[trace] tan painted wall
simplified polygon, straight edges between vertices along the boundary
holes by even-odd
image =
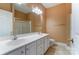
[[[15,10],[14,16],[17,18],[21,18],[18,20],[26,20],[27,15],[25,13]]]
[[[71,36],[70,38],[71,34],[70,31],[71,33],[71,26],[70,28],[71,24],[71,18],[72,8],[72,4],[70,3],[66,3],[66,15],[67,25],[66,23],[67,29],[67,40],[68,38],[67,43],[68,45],[70,42]]]
[[[8,3],[0,3],[0,9],[3,9],[8,11],[12,11],[12,4]]]
[[[48,35],[53,39],[54,39],[59,42],[69,43],[68,42],[68,36],[69,32],[67,31],[69,31],[68,28],[68,23],[70,27],[70,23],[66,22],[69,20],[70,20],[70,15],[69,15],[71,11],[71,4],[60,4],[60,5],[46,9],[46,32],[50,34]],[[67,21],[67,19],[68,19],[68,20]]]

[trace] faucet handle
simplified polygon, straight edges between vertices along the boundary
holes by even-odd
[[[13,40],[16,40],[17,38],[17,36],[15,35],[13,35]]]

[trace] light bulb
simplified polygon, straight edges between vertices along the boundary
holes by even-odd
[[[24,3],[16,3],[20,5]]]
[[[38,15],[42,14],[42,11],[37,7],[33,8],[32,7],[32,12],[36,13]]]

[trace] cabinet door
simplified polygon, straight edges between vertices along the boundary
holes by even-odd
[[[44,39],[44,54],[46,52],[49,47],[49,40],[46,36]]]
[[[25,46],[20,48],[19,48],[7,54],[10,55],[25,55]]]
[[[36,55],[36,42],[33,42],[29,44],[26,46],[26,55]]]
[[[37,39],[37,55],[43,55],[44,54],[43,51],[44,47],[43,43],[43,39],[39,39],[38,41]]]

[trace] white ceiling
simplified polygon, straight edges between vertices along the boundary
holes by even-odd
[[[32,9],[27,6],[26,4],[22,4],[14,3],[14,5],[15,9],[24,13],[27,13],[32,12]],[[61,3],[42,3],[42,5],[46,8],[48,8],[56,6],[60,4]]]
[[[32,12],[32,9],[27,6],[26,4],[22,4],[14,3],[14,7],[15,9],[24,13],[27,13]]]
[[[60,4],[61,3],[42,3],[45,8],[48,8],[56,6]]]

